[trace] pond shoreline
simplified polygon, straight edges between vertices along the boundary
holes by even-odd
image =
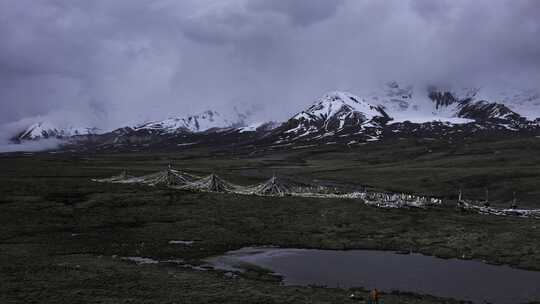
[[[540,272],[517,269],[506,265],[499,266],[473,261],[454,259],[447,260],[415,253],[407,255],[387,251],[365,250],[326,250],[291,248],[261,247],[245,247],[238,250],[230,251],[223,255],[207,258],[203,267],[207,268],[211,267],[215,270],[239,274],[252,271],[258,271],[279,277],[284,285],[299,286],[313,286],[352,289],[358,288],[363,289],[377,288],[390,293],[396,291],[408,293],[428,294],[438,297],[464,299],[478,302],[485,301],[496,303],[511,303],[533,301],[540,299],[540,292],[536,287],[536,282],[540,281]],[[446,280],[452,280],[452,284],[448,285]]]

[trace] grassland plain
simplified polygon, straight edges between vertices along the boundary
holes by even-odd
[[[508,264],[522,268],[540,270],[540,220],[486,216],[456,211],[452,203],[460,186],[472,197],[481,198],[487,186],[492,201],[502,206],[518,191],[522,206],[539,207],[540,155],[540,138],[525,138],[512,140],[450,144],[427,140],[417,141],[399,140],[350,148],[328,146],[316,149],[293,149],[269,152],[247,149],[234,151],[220,150],[185,150],[165,153],[107,154],[16,154],[0,156],[0,189],[0,303],[347,303],[349,291],[311,287],[284,287],[263,272],[252,271],[237,279],[231,279],[218,272],[193,270],[171,263],[136,265],[120,258],[131,256],[147,257],[159,260],[180,260],[195,265],[202,258],[250,245],[336,249],[360,248],[413,251],[447,258],[456,257]],[[290,197],[276,198],[182,191],[133,185],[102,184],[90,182],[91,178],[110,176],[127,167],[136,176],[162,169],[171,161],[175,166],[201,175],[215,171],[227,179],[240,184],[256,183],[275,173],[299,179],[335,184],[348,189],[365,186],[373,188],[441,196],[447,199],[445,206],[424,210],[385,210],[368,207],[356,200],[321,199]],[[385,303],[452,303],[456,301],[419,295],[397,293],[384,295]],[[170,244],[170,240],[196,240],[192,246]]]

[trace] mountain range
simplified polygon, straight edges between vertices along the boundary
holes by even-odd
[[[435,87],[416,89],[412,86],[401,86],[395,82],[390,82],[377,92],[360,97],[350,93],[341,91],[329,92],[284,122],[264,122],[248,124],[248,115],[238,114],[227,116],[211,110],[195,115],[183,117],[173,117],[160,121],[147,122],[133,126],[129,126],[101,134],[97,128],[58,128],[45,122],[36,123],[14,137],[15,141],[33,140],[50,137],[71,139],[71,145],[90,147],[101,150],[116,149],[141,150],[154,147],[165,147],[176,148],[207,144],[222,145],[257,145],[278,146],[320,144],[361,144],[386,138],[401,137],[444,138],[448,139],[478,136],[498,136],[506,134],[540,134],[540,95],[531,91],[518,91],[514,93],[487,94],[481,89],[466,89],[454,90]]]
[[[14,141],[19,142],[26,140],[35,140],[51,138],[67,138],[76,136],[91,135],[100,133],[99,129],[95,127],[75,127],[71,126],[62,128],[48,122],[38,122],[32,124],[22,131],[17,134],[13,139]]]

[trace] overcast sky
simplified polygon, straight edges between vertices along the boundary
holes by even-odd
[[[110,128],[140,121],[194,113],[207,109],[223,110],[232,105],[257,110],[257,119],[282,119],[302,108],[328,90],[348,90],[356,93],[391,79],[409,83],[449,83],[486,84],[513,83],[525,88],[540,87],[540,1],[510,0],[506,1],[488,0],[384,0],[90,0],[0,0],[0,124],[17,121],[26,122],[41,119],[78,125],[99,125]]]

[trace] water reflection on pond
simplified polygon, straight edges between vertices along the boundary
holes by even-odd
[[[520,303],[540,300],[540,272],[522,270],[504,266],[489,265],[481,262],[452,259],[447,260],[418,254],[405,255],[386,251],[362,250],[337,251],[331,250],[260,248],[250,247],[230,252],[222,256],[214,257],[205,260],[214,267],[224,270],[242,271],[246,265],[254,265],[268,269],[283,277],[283,283],[287,285],[316,285],[346,288],[354,287],[375,288],[386,291],[397,290],[472,301],[480,303]]]

